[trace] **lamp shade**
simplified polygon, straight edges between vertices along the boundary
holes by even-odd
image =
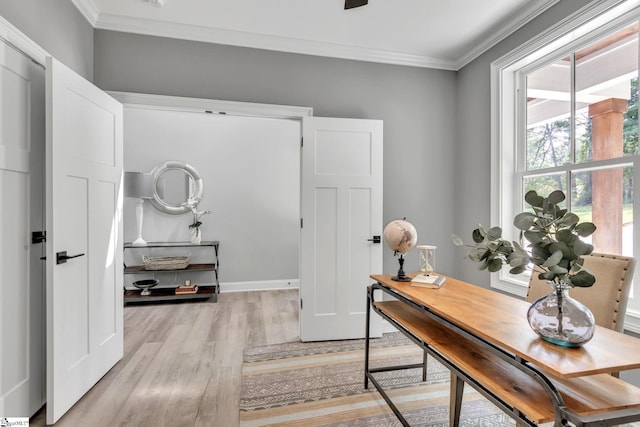
[[[152,198],[154,194],[153,183],[153,177],[150,173],[136,172],[125,172],[124,179],[124,197],[141,198]]]

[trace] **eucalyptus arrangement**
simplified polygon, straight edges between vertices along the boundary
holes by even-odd
[[[512,274],[519,274],[529,269],[541,279],[546,281],[552,286],[552,293],[534,302],[528,310],[527,318],[532,329],[542,338],[552,343],[568,347],[578,347],[591,339],[595,329],[595,321],[589,309],[569,296],[568,291],[571,287],[591,287],[595,282],[595,277],[588,269],[584,268],[584,256],[593,253],[593,246],[581,239],[595,233],[596,227],[592,222],[581,222],[578,216],[559,206],[567,198],[562,191],[558,190],[543,198],[534,191],[526,192],[525,199],[532,209],[516,215],[512,224],[520,231],[520,241],[528,241],[528,250],[524,249],[520,243],[502,238],[502,228],[496,227],[485,230],[481,225],[473,231],[472,236],[474,242],[468,255],[469,259],[479,263],[479,268],[494,272],[498,271],[508,264]],[[460,237],[454,234],[451,239],[456,246],[465,246]]]
[[[466,245],[472,248],[467,256],[471,260],[479,263],[479,268],[495,272],[507,264],[511,267],[509,273],[519,274],[530,268],[541,279],[556,283],[563,283],[570,286],[589,287],[595,283],[595,278],[592,273],[583,267],[584,260],[583,256],[591,254],[594,246],[585,242],[580,238],[589,237],[597,228],[592,222],[581,222],[578,216],[558,206],[567,198],[562,191],[557,190],[545,197],[538,195],[536,191],[532,190],[525,194],[525,200],[533,210],[520,213],[515,216],[513,223],[516,228],[520,230],[520,240],[526,239],[529,243],[529,251],[525,250],[518,242],[503,239],[501,227],[494,227],[486,230],[480,225],[471,233],[475,245]],[[465,246],[463,240],[453,233],[452,240],[456,246]]]

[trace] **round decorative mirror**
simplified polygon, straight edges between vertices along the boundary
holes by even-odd
[[[159,210],[169,214],[182,214],[190,211],[190,206],[196,208],[201,199],[204,191],[202,178],[194,167],[184,162],[176,161],[168,161],[155,167],[151,172],[153,177],[154,191],[154,197],[149,201]]]

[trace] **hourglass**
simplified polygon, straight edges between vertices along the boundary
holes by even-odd
[[[435,258],[435,254],[436,246],[424,245],[416,246],[419,256],[419,276],[430,276],[434,272]]]
[[[416,246],[419,256],[419,272],[412,281],[412,285],[430,288],[439,288],[445,283],[445,276],[434,274],[435,258],[435,254],[436,246],[424,245]]]

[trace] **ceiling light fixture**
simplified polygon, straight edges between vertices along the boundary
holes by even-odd
[[[345,10],[354,8],[366,5],[368,4],[368,0],[345,0]]]

